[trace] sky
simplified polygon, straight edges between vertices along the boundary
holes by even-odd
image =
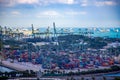
[[[3,28],[4,26],[11,27],[31,27],[31,23],[32,24],[37,28],[42,27],[48,27],[48,26],[52,27],[54,22],[56,23],[56,27],[120,27],[120,0],[0,0],[0,24]]]

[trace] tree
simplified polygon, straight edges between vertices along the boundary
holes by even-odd
[[[116,71],[120,70],[120,67],[116,65],[112,66],[111,65],[111,69],[114,71]]]
[[[84,77],[81,77],[81,80],[84,80]]]
[[[115,77],[115,79],[113,80],[120,80],[120,77]]]
[[[95,80],[95,78],[96,77],[92,76],[92,80]]]
[[[103,76],[103,80],[106,80],[106,78],[107,77]]]

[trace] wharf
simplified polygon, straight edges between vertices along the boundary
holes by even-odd
[[[23,71],[28,70],[39,71],[41,65],[32,65],[32,63],[27,62],[29,63],[16,62],[11,63],[10,61],[5,60],[1,61],[0,59],[1,64],[0,65],[3,66],[4,66],[11,69],[18,71]]]

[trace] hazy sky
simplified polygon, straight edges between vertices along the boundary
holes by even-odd
[[[57,27],[120,27],[120,0],[0,0],[0,25],[4,27],[4,26],[13,27],[30,27],[32,23],[33,25],[34,23],[34,27],[48,27],[48,26],[52,27],[52,23],[55,22]]]

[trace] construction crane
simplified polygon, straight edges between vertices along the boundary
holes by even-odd
[[[7,27],[5,25],[4,29],[5,27],[5,35],[7,35]]]
[[[8,30],[8,34],[10,38],[10,33],[11,29],[9,27]]]
[[[54,36],[54,40],[56,44],[54,45],[58,46],[56,48],[56,53],[58,53],[58,48],[59,44],[57,34],[55,23],[54,21],[53,24],[54,34],[53,32]]]
[[[54,40],[56,40],[57,36],[56,28],[55,23],[56,22],[53,22],[53,26],[54,32]]]
[[[32,32],[33,38],[35,38],[34,29],[33,24],[31,25],[32,27]]]
[[[47,27],[45,34],[46,32],[46,38],[49,39],[50,37],[49,38],[50,34],[50,29],[49,31],[50,27],[48,25],[48,29]]]
[[[3,29],[0,25],[0,35],[2,35],[3,31]]]
[[[54,21],[53,23],[54,35],[54,40],[56,43],[56,44],[58,47],[56,49],[58,53],[59,49],[64,50],[64,49],[61,43],[63,42],[59,40],[58,36],[60,34],[63,36],[63,34],[67,34],[63,32],[63,30],[62,28],[60,33],[59,33],[57,32],[56,27]],[[58,35],[57,35],[57,34],[58,34]]]
[[[16,29],[16,33],[15,33],[18,41],[20,38],[20,34],[19,29]]]
[[[4,35],[3,35],[6,40],[7,36],[7,27],[5,25],[4,30]]]
[[[11,37],[13,38],[13,31],[10,27],[9,32]]]

